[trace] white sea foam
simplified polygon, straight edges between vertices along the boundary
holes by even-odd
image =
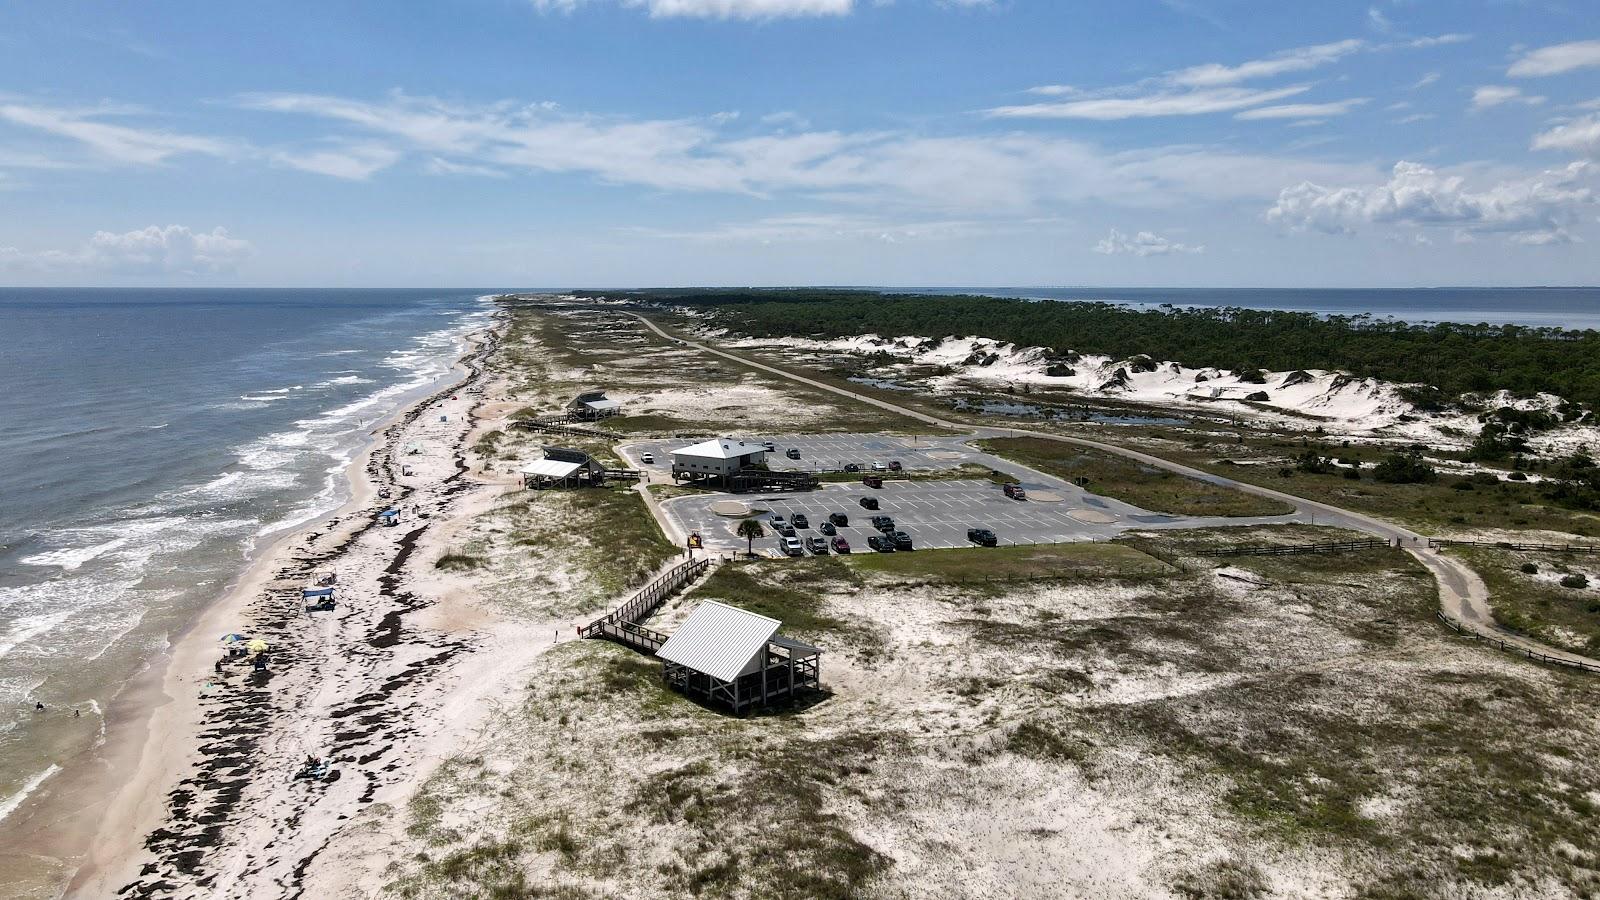
[[[55,566],[69,572],[76,570],[85,563],[126,544],[128,538],[117,538],[95,545],[76,548],[64,548],[37,553],[20,559],[20,563],[33,566]]]
[[[0,638],[0,658],[3,658],[31,639],[52,629],[64,622],[74,611],[70,608],[56,610],[48,614],[25,617],[14,623],[6,635]]]
[[[26,782],[21,789],[0,803],[0,821],[2,821],[18,808],[22,802],[48,779],[59,770],[59,766],[53,763]]]

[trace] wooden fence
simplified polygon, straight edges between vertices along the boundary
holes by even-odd
[[[1578,553],[1589,554],[1600,553],[1600,545],[1588,544],[1558,544],[1502,542],[1463,540],[1435,539],[1429,538],[1429,545],[1432,550],[1456,546],[1481,547],[1496,549],[1535,552],[1566,553]]]
[[[1391,541],[1379,539],[1360,540],[1296,545],[1287,545],[1226,548],[1210,551],[1208,555],[1216,557],[1261,556],[1277,556],[1353,552],[1384,548],[1392,548],[1397,545]]]
[[[637,624],[653,613],[668,598],[690,583],[710,566],[709,559],[702,558],[687,561],[667,571],[643,587],[613,612],[580,629],[579,636],[585,638],[609,638],[652,654],[666,641],[666,635]]]
[[[1440,621],[1457,633],[1509,653],[1542,663],[1558,665],[1593,673],[1600,673],[1600,667],[1588,662],[1549,655],[1502,639],[1483,634],[1466,627],[1458,621],[1448,616],[1441,610],[1436,613]]]

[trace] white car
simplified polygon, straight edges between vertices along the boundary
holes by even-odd
[[[653,453],[647,452],[641,455],[640,457],[642,464],[650,465],[655,463],[655,457]]]
[[[887,472],[888,468],[886,464],[882,462],[874,462],[871,469],[875,472]]]
[[[800,557],[804,555],[803,543],[796,537],[785,537],[780,540],[780,545],[784,553],[791,557]]]

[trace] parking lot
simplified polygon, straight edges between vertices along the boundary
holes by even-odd
[[[861,484],[829,484],[817,493],[739,497],[750,509],[766,511],[760,516],[769,534],[756,542],[757,550],[773,556],[778,551],[778,540],[768,521],[772,515],[806,514],[811,527],[796,534],[802,539],[821,535],[819,528],[830,513],[841,512],[849,516],[850,527],[837,529],[856,552],[869,552],[867,538],[878,533],[868,521],[874,514],[893,517],[898,528],[910,534],[917,549],[941,549],[974,546],[967,540],[967,528],[987,528],[995,532],[1001,545],[1050,543],[1109,539],[1127,528],[1169,519],[1079,492],[1071,501],[1045,502],[1012,500],[1003,495],[999,485],[984,480],[953,480],[945,481],[887,481],[882,489],[870,489]],[[734,533],[740,518],[719,515],[710,508],[713,502],[729,499],[725,494],[678,498],[662,504],[666,514],[676,519],[686,533],[699,531],[709,551],[744,551],[747,542]],[[880,510],[864,509],[858,501],[868,496],[878,499]]]
[[[907,471],[943,471],[958,468],[963,464],[980,461],[981,454],[961,445],[963,438],[943,436],[938,437],[856,434],[830,435],[778,435],[748,436],[743,439],[756,442],[772,441],[777,449],[767,454],[766,463],[772,470],[793,471],[838,471],[853,462],[868,471],[875,462],[899,461]],[[700,442],[696,439],[647,440],[622,447],[623,455],[633,465],[665,472],[671,469],[670,451]],[[789,459],[785,453],[790,447],[800,451],[800,460]],[[653,454],[654,463],[642,463],[644,453]]]

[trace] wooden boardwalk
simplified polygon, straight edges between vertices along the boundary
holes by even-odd
[[[638,624],[650,616],[669,598],[698,578],[710,565],[710,559],[690,559],[669,570],[647,584],[614,611],[579,630],[580,637],[613,640],[652,656],[667,641],[667,635]]]

